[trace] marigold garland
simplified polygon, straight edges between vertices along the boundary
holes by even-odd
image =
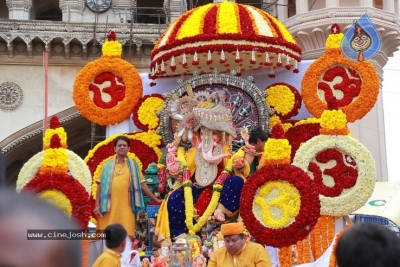
[[[280,267],[292,267],[292,246],[288,246],[284,247],[281,247],[279,250],[278,255],[279,259]]]
[[[293,164],[308,172],[313,171],[313,175],[314,179],[318,178],[320,182],[314,183],[320,192],[321,210],[322,215],[340,216],[349,214],[364,205],[373,192],[376,177],[374,160],[370,152],[357,140],[348,136],[330,136],[321,135],[312,138],[302,145],[296,153]],[[335,159],[335,165],[325,168],[323,172],[327,174],[330,178],[326,180],[324,178],[315,176],[319,171],[318,164],[313,162],[318,155],[329,149],[335,151],[339,151],[346,157]],[[345,179],[349,172],[355,170],[359,174],[355,178],[352,176]],[[328,161],[331,156],[336,154],[336,152],[326,152],[328,157],[323,161]],[[328,182],[333,184],[324,185]]]
[[[377,73],[372,63],[368,61],[358,62],[352,61],[343,56],[339,48],[328,49],[323,56],[313,62],[307,70],[303,78],[301,88],[301,95],[308,111],[316,117],[320,117],[323,111],[329,109],[328,105],[328,101],[334,100],[343,102],[337,107],[345,113],[349,122],[353,122],[368,113],[375,104],[379,93],[380,83]],[[326,95],[328,93],[330,94],[333,90],[328,83],[338,77],[343,81],[335,86],[337,92],[340,88],[343,93],[340,99],[334,95]],[[360,83],[359,95],[354,95],[354,89],[350,89],[354,86],[354,83]],[[323,87],[325,91],[325,96],[323,98],[317,93]]]
[[[149,129],[154,130],[158,127],[159,123],[159,118],[156,113],[161,110],[163,107],[165,99],[161,94],[152,94],[150,95],[146,95],[140,99],[134,107],[132,113],[132,118],[135,125],[140,129],[145,132],[149,130]]]
[[[240,201],[240,213],[244,223],[252,236],[261,243],[276,247],[285,247],[305,238],[317,222],[320,215],[320,206],[318,198],[318,193],[313,186],[309,186],[312,181],[308,175],[299,168],[286,164],[284,165],[267,165],[257,170],[256,172],[249,176],[242,190]],[[266,227],[254,214],[254,200],[258,193],[258,189],[270,181],[285,181],[289,183],[299,191],[300,197],[300,209],[297,215],[287,227],[277,228]],[[282,203],[282,205],[288,205],[288,203]],[[282,212],[286,212],[285,208]]]
[[[277,83],[273,84],[266,88],[267,96],[266,100],[272,109],[273,108],[278,116],[283,119],[288,119],[292,117],[297,115],[299,110],[301,107],[301,96],[296,88],[286,83],[280,82],[282,83]]]
[[[73,99],[77,108],[81,113],[85,117],[89,120],[100,125],[111,125],[122,122],[128,118],[134,106],[142,95],[143,89],[142,81],[138,72],[130,63],[119,58],[103,57],[87,64],[77,75],[73,88]],[[103,73],[114,73],[119,75],[123,79],[118,79],[118,76],[114,77],[114,82],[111,78],[109,80],[113,86],[118,80],[125,85],[125,92],[124,96],[117,96],[115,91],[117,88],[102,89],[103,92],[109,94],[111,98],[116,104],[112,107],[101,107],[94,102],[89,89],[93,79]],[[102,93],[97,89],[95,92],[94,97]],[[118,97],[119,101],[114,98]]]

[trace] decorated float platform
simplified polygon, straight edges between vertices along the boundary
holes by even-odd
[[[247,238],[279,251],[273,260],[279,261],[281,267],[298,266],[336,266],[334,251],[336,243],[342,232],[353,223],[348,215],[362,208],[371,196],[375,186],[375,163],[368,149],[351,135],[347,125],[364,117],[375,104],[379,93],[380,82],[374,66],[368,61],[379,49],[380,37],[366,15],[361,18],[343,34],[337,24],[331,26],[324,55],[314,61],[301,61],[301,49],[282,23],[262,10],[233,2],[210,4],[190,10],[171,23],[155,45],[148,74],[139,74],[135,67],[121,58],[121,46],[115,33],[110,31],[102,49],[103,55],[82,68],[76,78],[72,97],[80,113],[93,123],[107,126],[108,137],[91,149],[85,159],[79,159],[67,149],[66,134],[55,117],[43,140],[45,149],[26,163],[18,178],[17,190],[35,192],[38,197],[52,202],[86,229],[89,221],[97,225],[92,212],[100,171],[107,160],[115,156],[113,141],[121,133],[130,139],[131,144],[128,156],[137,162],[151,190],[164,201],[159,205],[148,203],[147,209],[136,214],[137,221],[136,238],[140,243],[138,256],[150,258],[153,266],[206,266],[206,261],[221,244],[220,226],[226,222],[243,221]],[[102,248],[101,240],[83,240],[83,266],[90,266]],[[262,149],[257,151],[249,140],[251,132],[258,128],[269,136]]]

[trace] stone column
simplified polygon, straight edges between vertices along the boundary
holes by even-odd
[[[83,0],[59,0],[59,5],[62,11],[62,21],[71,22],[82,22],[82,19],[83,11],[85,7],[85,1]]]
[[[6,4],[9,10],[9,19],[22,20],[29,20],[30,18],[30,14],[32,7],[32,0],[6,0]]]
[[[307,13],[309,8],[308,1],[304,0],[297,0],[295,1],[296,7],[296,14],[300,14]]]
[[[187,5],[186,1],[178,0],[165,0],[164,3],[164,8],[166,16],[166,23],[170,23],[172,22],[182,14],[186,12],[187,10]]]
[[[395,11],[395,1],[393,0],[383,0],[383,10],[393,13],[397,13]]]
[[[340,5],[339,0],[325,0],[325,4],[326,8],[330,8],[339,7]]]
[[[374,5],[374,0],[360,0],[360,6],[367,7],[373,7]]]
[[[288,6],[287,6],[289,1],[287,0],[283,0],[278,3],[282,3],[278,5],[277,6],[277,18],[281,21],[283,21],[287,19],[288,17]]]

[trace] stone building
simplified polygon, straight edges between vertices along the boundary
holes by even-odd
[[[187,10],[211,2],[206,0],[193,1],[171,0],[0,0],[0,147],[7,161],[7,183],[13,186],[22,165],[42,148],[44,97],[44,89],[43,52],[47,52],[49,56],[49,71],[48,82],[50,91],[48,101],[49,115],[57,114],[68,134],[69,148],[83,157],[94,143],[105,138],[105,128],[91,123],[80,115],[74,106],[72,98],[72,85],[79,70],[87,63],[101,56],[101,46],[105,40],[107,29],[115,29],[119,40],[123,45],[123,58],[130,62],[142,72],[149,72],[150,53],[155,42],[170,22]],[[296,39],[303,52],[303,59],[315,59],[323,53],[326,39],[331,25],[336,22],[344,29],[356,19],[367,13],[381,34],[383,45],[378,53],[372,60],[381,78],[383,73],[382,69],[389,59],[398,48],[400,41],[399,0],[262,0],[258,1],[242,0],[237,2],[253,5],[270,12],[286,25]],[[350,130],[371,152],[376,160],[378,180],[387,181],[387,173],[383,105],[381,93],[376,105],[365,118],[350,125]]]

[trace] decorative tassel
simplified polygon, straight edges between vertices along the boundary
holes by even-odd
[[[198,65],[199,63],[198,56],[197,52],[195,52],[193,58],[192,65]]]
[[[176,65],[175,58],[176,57],[172,56],[170,65],[170,69],[174,72],[176,69]]]
[[[162,75],[166,73],[165,68],[164,62],[162,59],[161,65],[161,69],[160,74],[162,74]]]
[[[186,55],[187,54],[183,53],[182,58],[182,66],[186,68],[187,66]]]
[[[290,57],[288,56],[286,56],[286,63],[285,67],[288,71],[289,70],[294,66],[291,64],[290,63]]]
[[[256,62],[255,56],[255,52],[256,51],[252,50],[250,63],[253,64],[257,63]]]
[[[271,64],[269,57],[269,53],[267,51],[265,54],[265,60],[264,65],[267,66],[272,66],[272,62]]]
[[[272,66],[270,68],[270,72],[269,77],[271,78],[275,78],[274,70]]]
[[[207,61],[207,65],[211,64],[213,61],[211,56],[211,52],[212,51],[208,50]]]
[[[226,61],[224,50],[221,50],[221,54],[220,61],[221,64],[226,63],[227,59]]]
[[[299,63],[295,60],[293,72],[295,73],[299,73],[298,64]]]
[[[155,67],[155,72],[158,76],[160,73],[158,63],[159,62],[156,62]]]
[[[237,48],[235,60],[236,63],[239,63],[241,61],[240,56],[238,49],[239,48]]]
[[[278,54],[277,66],[279,67],[282,66],[281,54]]]

